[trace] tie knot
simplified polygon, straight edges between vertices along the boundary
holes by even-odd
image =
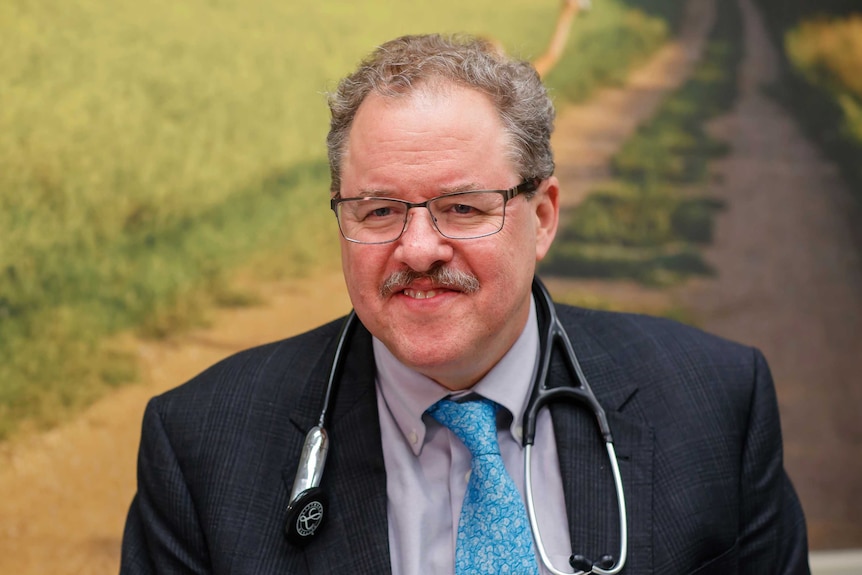
[[[459,403],[446,399],[439,401],[427,410],[434,419],[451,430],[465,445],[474,457],[482,455],[499,454],[499,446],[497,440],[496,417],[497,405],[488,399],[473,400]]]

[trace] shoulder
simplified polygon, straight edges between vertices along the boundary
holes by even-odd
[[[208,368],[188,381],[152,399],[150,408],[163,413],[176,412],[173,417],[198,416],[202,414],[222,414],[252,408],[256,402],[274,402],[291,403],[319,372],[326,372],[339,330],[344,320],[336,320],[305,333],[245,350],[229,356]]]
[[[619,454],[627,453],[620,467],[637,466],[634,477],[651,478],[646,508],[668,510],[659,516],[638,516],[639,503],[632,506],[630,533],[634,539],[645,533],[652,541],[659,541],[654,559],[657,573],[666,571],[684,561],[680,551],[703,562],[712,557],[715,564],[745,556],[757,547],[760,571],[784,561],[783,556],[804,563],[805,535],[803,514],[782,466],[781,428],[775,388],[766,360],[758,350],[671,320],[640,315],[586,310],[559,305],[557,311],[578,353],[585,374],[606,410]],[[629,501],[638,501],[636,493],[636,487],[628,491]]]
[[[651,362],[690,363],[696,361],[719,362],[723,364],[735,361],[751,366],[761,354],[755,348],[706,332],[699,328],[670,319],[638,314],[592,310],[557,304],[557,313],[572,338],[585,337],[617,359],[629,362]]]
[[[759,350],[668,319],[634,314],[587,310],[560,305],[558,312],[587,374],[604,383],[607,394],[624,385],[637,390],[634,405],[639,406],[642,417],[655,425],[671,421],[676,428],[683,414],[691,414],[691,425],[700,425],[713,418],[737,429],[744,428],[750,415],[755,395],[774,397],[773,383],[765,360]]]

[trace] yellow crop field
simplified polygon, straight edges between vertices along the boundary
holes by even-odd
[[[829,85],[835,89],[847,91],[862,99],[862,35],[862,14],[856,14],[842,19],[816,19],[803,22],[799,27],[789,33],[787,39],[787,52],[794,63],[820,82]]]
[[[844,18],[820,18],[802,22],[798,27],[786,34],[786,49],[789,59],[810,83],[825,88],[837,102],[843,112],[845,123],[842,130],[862,146],[862,53],[862,14],[854,14]]]

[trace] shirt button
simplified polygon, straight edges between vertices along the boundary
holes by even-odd
[[[409,438],[408,436],[409,441],[412,445],[416,445],[418,441],[418,436],[417,432],[414,430],[409,433]]]

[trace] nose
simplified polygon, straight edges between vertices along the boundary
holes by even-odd
[[[441,235],[434,225],[430,211],[424,208],[414,208],[409,211],[407,226],[397,244],[394,257],[414,271],[425,272],[440,263],[448,262],[452,259],[454,250],[449,239]]]

